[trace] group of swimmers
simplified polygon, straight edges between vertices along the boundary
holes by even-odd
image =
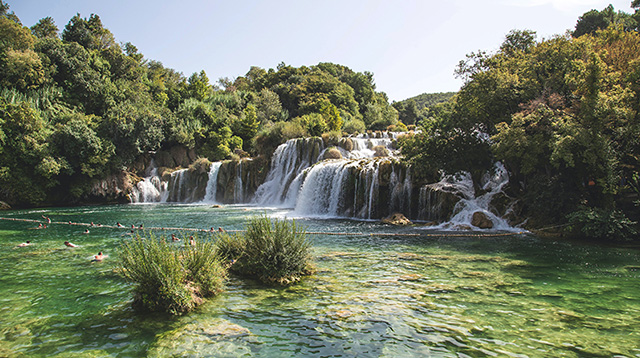
[[[95,255],[92,261],[101,261],[108,256],[104,255],[101,251],[97,255]],[[65,241],[64,244],[65,246],[73,248],[79,247],[79,245],[74,244],[68,241]],[[18,244],[17,247],[23,247],[30,246],[33,244],[29,241],[26,241],[26,242]]]

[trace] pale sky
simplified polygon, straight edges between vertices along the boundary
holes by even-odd
[[[246,74],[250,67],[275,68],[281,62],[297,67],[327,62],[342,64],[358,72],[369,71],[373,73],[377,89],[386,93],[391,100],[398,101],[424,93],[457,91],[462,83],[453,75],[457,64],[469,53],[480,50],[492,52],[498,49],[506,34],[513,29],[536,31],[540,40],[573,29],[579,16],[592,9],[602,10],[611,3],[616,10],[632,13],[631,0],[600,1],[596,0],[447,0],[434,1],[404,0],[389,1],[369,0],[284,0],[262,1],[239,0],[227,1],[185,0],[178,1],[158,0],[150,1],[128,0],[5,0],[25,25],[30,27],[43,17],[52,16],[61,32],[76,12],[85,18],[97,13],[119,43],[132,42],[147,59],[155,60],[186,75],[205,70],[212,83],[223,77],[233,78]]]

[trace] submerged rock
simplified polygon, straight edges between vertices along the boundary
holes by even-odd
[[[395,213],[387,217],[382,219],[382,222],[386,224],[394,225],[399,226],[410,225],[414,224],[401,213]]]
[[[248,329],[223,319],[213,319],[211,320],[201,320],[196,323],[190,323],[171,331],[165,333],[160,336],[149,350],[149,356],[177,357],[190,356],[232,356],[250,354],[251,351],[248,345],[249,341],[255,340]]]
[[[490,229],[494,227],[493,223],[489,217],[484,213],[479,211],[473,213],[472,217],[471,224],[472,225],[478,228],[485,229]]]

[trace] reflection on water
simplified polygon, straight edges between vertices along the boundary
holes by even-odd
[[[114,273],[118,243],[127,239],[131,224],[139,226],[242,229],[249,217],[265,213],[265,209],[234,206],[216,209],[206,205],[125,205],[3,212],[2,216],[33,219],[49,216],[55,222],[123,223],[127,228],[90,227],[90,234],[83,234],[85,227],[55,224],[44,230],[32,230],[34,223],[0,221],[0,356],[248,356],[271,357],[310,356],[406,357],[545,356],[640,356],[640,284],[640,253],[630,250],[541,240],[530,236],[488,237],[429,237],[313,236],[314,256],[317,274],[290,288],[267,288],[251,281],[231,276],[225,292],[188,316],[173,318],[158,314],[137,314],[130,309],[131,288]],[[351,232],[415,232],[367,222],[339,220],[298,220],[312,231]],[[89,261],[100,250],[111,257],[101,263]],[[18,243],[30,240],[34,245],[16,249]],[[63,246],[64,240],[80,245],[76,249]]]

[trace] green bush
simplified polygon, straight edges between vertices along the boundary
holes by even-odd
[[[295,221],[277,220],[264,216],[251,220],[243,237],[222,236],[218,242],[219,253],[227,259],[238,259],[231,267],[231,270],[243,275],[254,277],[265,283],[284,285],[288,285],[299,281],[302,276],[311,274],[312,270],[310,262],[310,242],[307,238],[305,230],[296,225]]]
[[[220,292],[227,273],[215,253],[216,249],[214,243],[205,241],[197,242],[195,246],[188,245],[187,239],[184,247],[180,248],[171,242],[153,237],[145,239],[138,236],[121,244],[120,255],[119,273],[127,280],[135,284],[133,304],[135,308],[153,311],[163,311],[176,315],[191,311],[206,298]]]
[[[244,250],[245,246],[244,237],[240,234],[232,234],[224,233],[219,236],[216,242],[216,250],[217,254],[221,260],[228,262],[234,262],[241,258],[244,254]]]
[[[579,232],[588,238],[609,240],[614,241],[625,241],[632,240],[638,234],[634,227],[637,223],[630,220],[626,217],[622,211],[616,210],[610,210],[599,208],[583,208],[568,215],[570,230],[575,232]]]

